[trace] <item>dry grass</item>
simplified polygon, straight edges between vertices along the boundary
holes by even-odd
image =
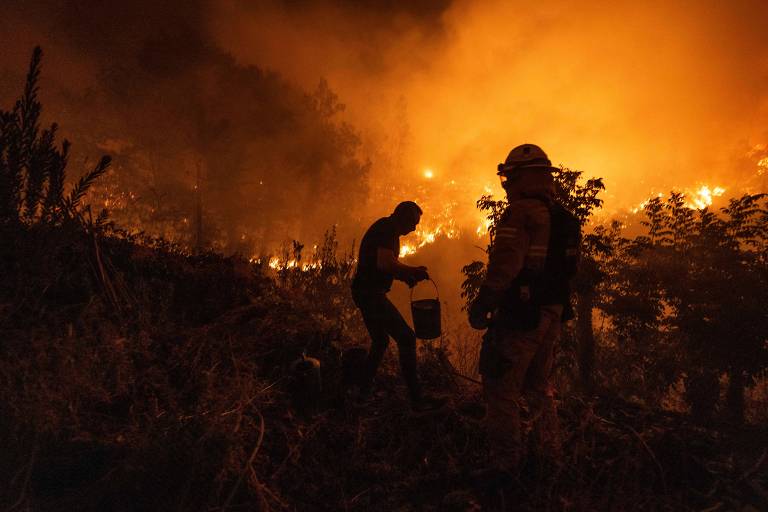
[[[476,375],[476,334],[457,331],[421,346],[421,371],[427,388],[450,396],[450,404],[433,415],[420,416],[409,413],[393,347],[384,362],[373,401],[362,408],[351,405],[341,387],[341,351],[365,343],[365,334],[347,296],[349,269],[344,263],[310,274],[269,278],[263,268],[212,254],[191,258],[167,248],[139,246],[134,241],[108,238],[98,241],[103,272],[93,272],[93,240],[86,237],[68,245],[38,244],[35,233],[21,233],[2,250],[5,258],[17,255],[13,285],[1,298],[3,344],[0,353],[0,437],[8,449],[0,464],[2,506],[15,510],[496,510],[503,502],[519,510],[742,510],[745,505],[765,509],[766,468],[761,429],[732,430],[691,424],[684,415],[666,413],[615,399],[559,397],[565,455],[555,463],[532,450],[520,477],[501,492],[480,475],[490,465]],[[294,408],[290,364],[303,353],[322,361],[322,388],[314,415]],[[22,305],[11,300],[17,294],[26,298]]]

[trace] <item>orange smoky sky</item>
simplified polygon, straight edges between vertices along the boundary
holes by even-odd
[[[312,84],[324,76],[347,106],[347,115],[369,143],[387,145],[402,129],[408,133],[397,178],[423,179],[424,169],[432,169],[435,179],[460,181],[470,206],[486,185],[499,194],[493,170],[513,145],[525,142],[539,143],[554,162],[606,179],[606,209],[629,208],[652,193],[707,185],[725,187],[731,192],[759,185],[756,162],[747,155],[768,140],[768,5],[764,0],[726,2],[708,1],[555,1],[527,2],[458,0],[398,8],[396,2],[259,2],[257,8],[246,2],[216,2],[210,24],[214,39],[239,61],[273,68],[297,83]],[[373,162],[373,180],[388,179],[395,170]]]
[[[0,98],[5,109],[17,96],[32,47],[40,43],[45,51],[41,91],[47,122],[57,120],[80,154],[71,159],[76,177],[83,160],[107,151],[115,156],[114,172],[146,199],[177,200],[169,220],[191,215],[197,166],[204,170],[204,207],[226,237],[229,251],[247,250],[234,242],[273,245],[287,237],[312,242],[334,223],[343,239],[358,238],[371,219],[386,214],[398,200],[416,199],[425,207],[424,225],[428,230],[449,219],[473,231],[481,220],[474,203],[482,193],[502,194],[494,171],[512,147],[525,141],[543,146],[553,162],[605,179],[606,213],[633,208],[652,194],[710,186],[726,188],[725,196],[767,188],[768,168],[768,4],[765,0],[713,1],[519,1],[415,0],[410,2],[333,0],[186,0],[110,2],[95,0],[12,0],[0,5]],[[307,100],[324,80],[347,108],[329,120]]]

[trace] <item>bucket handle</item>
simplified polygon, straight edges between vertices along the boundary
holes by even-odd
[[[435,291],[436,297],[435,297],[438,301],[439,303],[439,291],[437,286],[435,282],[430,278],[431,279],[426,279],[433,284]],[[418,284],[418,282],[415,286],[410,289],[410,302],[413,303],[413,294],[414,290]]]

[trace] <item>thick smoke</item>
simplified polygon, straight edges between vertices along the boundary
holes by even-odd
[[[153,186],[140,191],[145,196],[155,194],[152,216],[169,204],[168,219],[193,211],[197,170],[201,168],[203,204],[215,223],[225,230],[230,245],[243,234],[268,244],[287,237],[310,239],[335,222],[345,237],[360,237],[362,224],[386,212],[399,200],[412,197],[424,203],[427,221],[451,204],[460,222],[476,227],[474,200],[487,189],[500,194],[493,169],[513,145],[528,141],[542,145],[554,161],[607,179],[607,209],[631,208],[652,193],[706,185],[726,187],[729,193],[765,188],[766,173],[759,175],[757,161],[767,156],[768,117],[768,5],[764,1],[590,2],[423,1],[419,2],[284,1],[88,2],[26,2],[3,6],[0,21],[0,96],[6,104],[20,88],[20,73],[34,43],[46,49],[44,81],[47,111],[92,159],[105,150],[116,153],[120,179]],[[424,169],[432,168],[434,178],[426,179]]]
[[[242,62],[264,62],[300,83],[323,75],[347,102],[353,121],[380,141],[407,126],[410,135],[403,159],[407,176],[417,184],[425,167],[431,167],[442,181],[457,180],[466,192],[461,201],[471,203],[488,184],[499,194],[493,173],[496,165],[516,143],[540,143],[555,161],[607,179],[608,209],[634,206],[650,194],[705,184],[726,187],[731,194],[761,186],[754,158],[746,157],[756,145],[768,143],[768,5],[763,0],[650,2],[570,2],[562,1],[526,2],[457,0],[450,5],[424,10],[421,17],[391,10],[385,15],[373,8],[365,15],[343,3],[320,2],[300,11],[274,3],[255,12],[242,11],[233,3],[217,9],[214,25],[217,40]],[[387,169],[374,167],[374,176],[388,176]]]
[[[116,156],[115,189],[125,192],[117,202],[126,208],[118,220],[184,239],[194,239],[195,207],[199,193],[203,208],[203,226],[208,242],[220,241],[227,250],[244,249],[251,240],[271,245],[285,238],[311,238],[336,223],[349,227],[366,196],[367,163],[361,158],[357,133],[338,118],[343,106],[319,76],[309,88],[287,83],[280,75],[256,65],[241,65],[214,43],[208,32],[209,7],[203,2],[123,2],[75,1],[63,4],[24,4],[13,10],[0,45],[11,49],[5,66],[17,68],[2,85],[2,96],[7,103],[21,87],[22,56],[29,55],[34,42],[48,50],[42,84],[48,117],[60,121],[65,134],[75,141],[79,154],[94,157],[105,151]]]
[[[768,140],[768,5],[762,0],[723,3],[714,1],[640,2],[633,0],[606,2],[457,0],[431,5],[419,12],[331,1],[307,3],[260,2],[258,8],[245,9],[241,3],[218,4],[211,25],[216,42],[242,63],[261,63],[300,84],[310,84],[322,75],[346,102],[348,119],[363,132],[364,152],[372,157],[369,220],[384,213],[394,200],[386,192],[420,200],[428,223],[449,204],[465,233],[460,244],[437,243],[422,250],[414,259],[428,266],[455,310],[458,269],[470,260],[485,258],[475,247],[485,242],[470,235],[481,219],[474,207],[475,199],[488,191],[501,195],[494,169],[513,146],[526,141],[541,144],[555,162],[606,179],[606,212],[634,208],[652,194],[719,186],[726,188],[726,195],[767,188],[768,170],[760,177],[758,163],[768,152],[754,148]],[[425,169],[432,169],[433,179],[426,178]]]

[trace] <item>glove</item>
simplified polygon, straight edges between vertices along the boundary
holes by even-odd
[[[486,307],[480,300],[475,300],[470,307],[469,312],[469,322],[472,328],[480,330],[487,329],[490,323],[489,316],[490,311]]]

